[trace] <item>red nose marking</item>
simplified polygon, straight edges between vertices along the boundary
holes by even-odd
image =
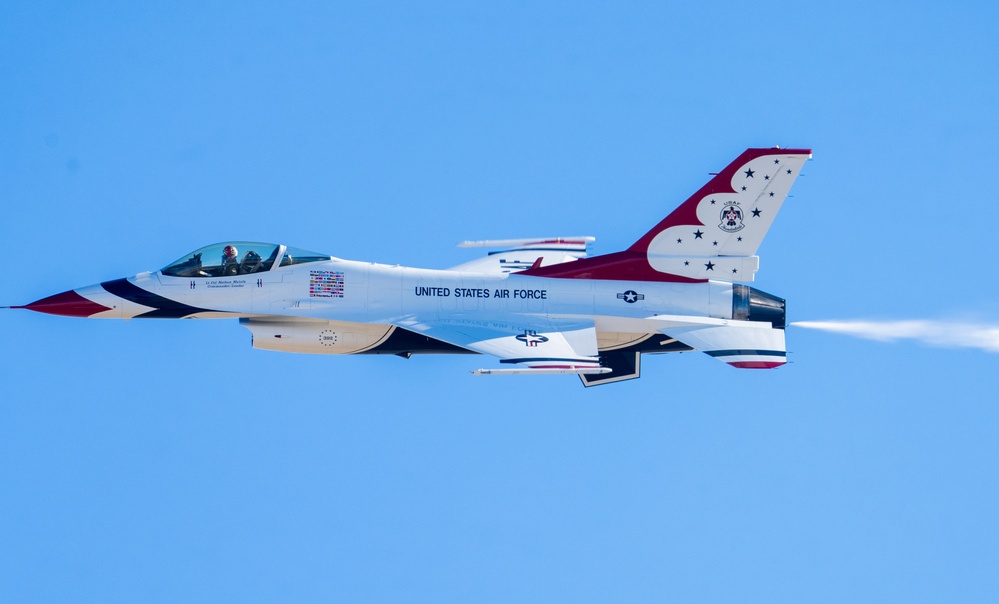
[[[11,308],[22,308],[38,312],[56,315],[78,317],[88,317],[111,309],[81,296],[73,290],[47,297],[24,306],[17,306]]]

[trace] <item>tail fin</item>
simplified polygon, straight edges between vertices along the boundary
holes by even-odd
[[[576,261],[572,263],[528,270],[520,274],[547,277],[690,282],[711,279],[730,281],[752,281],[758,268],[757,251],[804,163],[811,155],[811,149],[748,149],[625,251]]]

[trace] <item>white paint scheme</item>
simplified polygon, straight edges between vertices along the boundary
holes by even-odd
[[[241,317],[254,335],[254,347],[317,354],[344,354],[364,352],[385,339],[394,325],[480,353],[504,359],[517,358],[530,367],[550,367],[555,365],[598,366],[598,330],[624,335],[632,341],[660,331],[685,342],[666,328],[676,316],[732,321],[732,284],[726,282],[670,283],[575,280],[423,269],[332,259],[252,275],[203,279],[190,288],[191,278],[144,274],[128,280],[143,289],[193,308],[211,308],[211,312],[192,313],[191,318]],[[324,271],[343,273],[344,298],[320,298],[309,295],[309,273]],[[122,300],[112,316],[129,318],[147,312],[153,308]],[[515,338],[530,330],[549,340],[532,347]],[[645,298],[633,304],[625,303],[617,294],[630,290],[640,291]],[[723,322],[684,324],[684,334],[708,326],[715,328]],[[321,334],[332,329],[338,339],[329,346],[320,342]],[[457,292],[468,290],[490,297],[455,296]],[[510,298],[496,298],[496,291],[510,292]],[[552,362],[532,359],[555,358],[572,360]],[[98,285],[78,292],[104,291]],[[97,302],[111,294],[92,294]]]
[[[464,242],[463,247],[504,246],[513,248],[448,270],[423,269],[346,260],[279,245],[248,242],[207,246],[161,270],[65,292],[22,307],[41,312],[100,318],[236,318],[253,333],[253,347],[270,350],[318,354],[353,354],[385,351],[406,356],[413,352],[473,352],[496,357],[504,367],[478,370],[479,374],[547,373],[608,374],[605,383],[637,377],[641,352],[694,348],[737,367],[772,367],[785,363],[784,300],[753,290],[755,303],[737,281],[750,280],[758,267],[756,252],[810,150],[750,149],[625,252],[586,258],[587,237]],[[721,213],[726,204],[740,212],[734,218]],[[610,370],[601,360],[613,358],[620,369]],[[244,250],[241,261],[229,251],[236,247]]]

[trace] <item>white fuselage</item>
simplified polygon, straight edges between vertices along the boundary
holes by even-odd
[[[161,273],[143,273],[127,280],[137,287],[202,311],[188,315],[197,318],[246,317],[276,315],[350,322],[401,325],[411,316],[484,317],[526,314],[562,318],[593,318],[599,331],[646,333],[656,331],[655,325],[641,326],[642,320],[660,315],[683,315],[726,319],[732,317],[732,284],[724,282],[673,283],[541,278],[514,274],[494,275],[444,270],[421,269],[336,259],[280,268],[250,275],[198,279],[165,276]],[[149,307],[114,298],[95,285],[92,291],[79,291],[113,309],[95,316],[125,318],[143,315]]]

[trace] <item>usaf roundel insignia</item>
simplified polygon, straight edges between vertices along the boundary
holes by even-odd
[[[549,341],[549,338],[543,335],[539,335],[533,330],[524,330],[526,331],[522,334],[515,336],[515,339],[524,342],[527,347],[535,347],[539,344],[544,343]]]
[[[718,226],[722,230],[729,233],[733,233],[742,230],[745,226],[743,220],[744,215],[742,210],[738,203],[734,201],[725,202],[719,217],[721,221]]]

